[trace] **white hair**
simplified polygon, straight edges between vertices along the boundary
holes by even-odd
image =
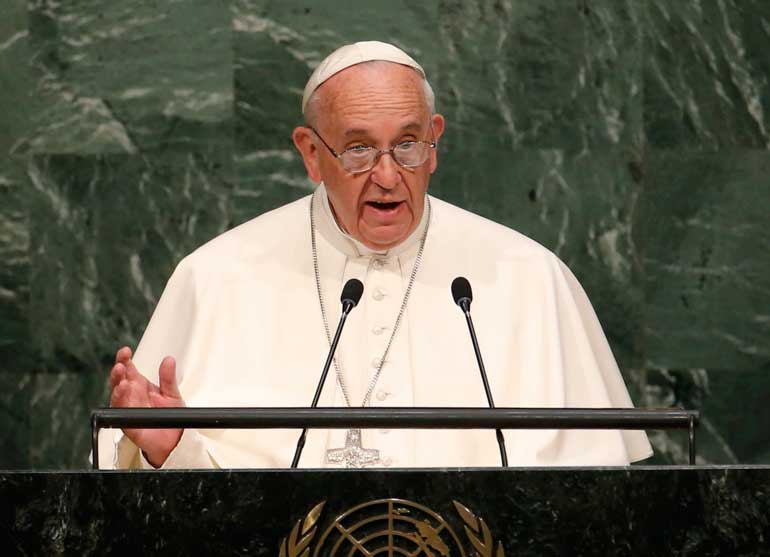
[[[309,98],[305,110],[304,117],[306,125],[316,126],[317,124],[321,102],[321,96],[318,87]],[[415,69],[414,71],[420,76],[423,86],[424,95],[429,111],[431,115],[435,113],[435,95],[433,89],[427,79]],[[385,64],[393,64],[393,62],[378,60],[370,60],[360,64],[373,65],[377,66]]]

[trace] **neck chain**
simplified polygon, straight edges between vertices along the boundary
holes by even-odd
[[[430,199],[426,196],[427,213],[427,222],[421,239],[419,248],[399,312],[389,339],[376,371],[365,393],[361,406],[366,407],[381,373],[391,346],[403,317],[414,282],[420,265],[429,227],[431,214]],[[314,196],[311,196],[310,207],[311,242],[315,279],[323,322],[328,342],[331,346],[331,337],[325,307],[320,278],[318,253],[317,249],[314,210]],[[335,356],[334,363],[337,379],[348,407],[352,407],[350,395],[347,388],[339,365]]]

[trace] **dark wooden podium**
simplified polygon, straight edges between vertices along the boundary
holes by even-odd
[[[525,555],[767,555],[770,551],[770,466],[690,467],[634,467],[617,468],[369,470],[293,470],[125,472],[0,472],[0,539],[3,555],[251,555],[255,556],[326,555],[516,556]]]

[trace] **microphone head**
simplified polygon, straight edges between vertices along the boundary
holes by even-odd
[[[356,306],[360,300],[364,289],[362,282],[359,280],[354,278],[347,281],[345,284],[340,298],[343,306],[347,303],[351,308]]]
[[[468,280],[464,277],[459,276],[454,279],[451,285],[451,290],[454,301],[458,306],[463,307],[464,301],[469,306],[473,299],[471,286]]]

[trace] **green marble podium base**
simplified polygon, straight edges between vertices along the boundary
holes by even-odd
[[[305,521],[311,555],[333,555],[331,540],[335,535],[350,545],[352,522],[333,524],[335,519],[353,507],[372,501],[392,498],[406,501],[379,504],[383,527],[409,523],[417,534],[392,534],[389,539],[416,546],[417,555],[473,555],[472,535],[484,542],[484,526],[452,504],[456,500],[485,522],[496,552],[500,543],[504,555],[737,555],[763,553],[770,538],[770,466],[733,466],[729,467],[665,467],[526,469],[456,469],[372,471],[296,470],[125,472],[0,472],[0,542],[14,554],[57,555],[175,554],[276,556],[297,521]],[[339,555],[370,555],[362,549],[339,551]],[[325,500],[320,516],[308,518],[310,511]],[[360,517],[375,505],[357,511]],[[381,528],[372,519],[368,529]],[[319,546],[327,529],[326,546]],[[367,544],[378,544],[374,534]],[[301,526],[295,540],[303,539]],[[453,540],[465,549],[456,550]]]

